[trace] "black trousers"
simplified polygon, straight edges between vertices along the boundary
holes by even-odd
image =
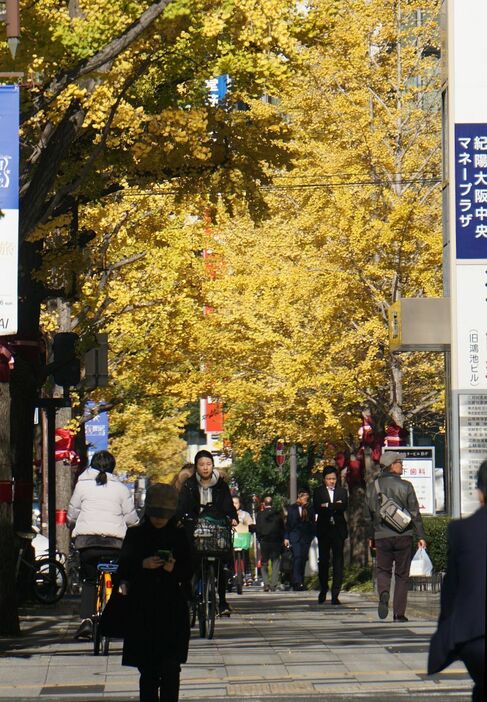
[[[304,582],[306,563],[307,562],[312,538],[303,538],[298,540],[290,540],[293,552],[293,567],[292,582],[293,586],[301,586]]]
[[[140,678],[139,682],[140,702],[178,702],[179,698],[180,676],[180,667],[179,663],[172,661],[162,661],[159,667],[139,667]]]
[[[118,560],[120,554],[120,550],[100,547],[90,547],[79,550],[80,558],[80,577],[82,581],[82,588],[80,606],[80,615],[81,619],[85,619],[89,618],[94,614],[96,605],[96,586],[98,575],[97,567],[98,563],[113,560]]]
[[[320,586],[321,591],[325,593],[328,592],[329,586],[330,551],[332,555],[333,578],[331,590],[333,599],[338,597],[343,582],[344,560],[343,552],[344,546],[344,540],[337,531],[335,526],[331,525],[326,531],[318,534],[319,562],[318,567]]]
[[[474,683],[474,687],[472,693],[472,702],[485,702],[485,637],[469,641],[461,647],[458,652],[458,658],[463,661]]]
[[[376,539],[376,554],[377,584],[379,596],[384,591],[390,592],[392,574],[392,567],[395,563],[395,583],[393,607],[393,614],[397,616],[405,615],[408,591],[410,565],[412,557],[412,535],[399,535],[398,536]]]

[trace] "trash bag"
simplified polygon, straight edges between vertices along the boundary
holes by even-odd
[[[418,548],[418,549],[411,562],[410,569],[410,577],[427,577],[431,576],[433,569],[433,565],[429,557],[424,548]]]

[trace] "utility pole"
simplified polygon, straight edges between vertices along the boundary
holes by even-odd
[[[290,470],[289,487],[290,503],[292,504],[296,502],[297,498],[297,451],[296,444],[292,444],[290,448]]]

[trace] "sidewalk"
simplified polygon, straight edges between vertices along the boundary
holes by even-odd
[[[471,683],[462,664],[454,664],[442,674],[428,678],[425,673],[428,643],[435,626],[433,619],[411,617],[409,624],[378,621],[375,602],[359,594],[345,593],[341,597],[343,607],[317,606],[315,593],[265,593],[251,587],[240,597],[232,594],[229,599],[234,610],[231,619],[218,620],[214,640],[191,639],[189,662],[183,667],[181,699],[190,702],[221,699],[287,702],[293,700],[322,699],[328,702],[401,700],[413,694],[416,702],[470,699]],[[120,665],[121,641],[114,641],[110,657],[93,657],[90,643],[72,640],[77,624],[77,599],[65,599],[55,610],[32,607],[23,611],[22,624],[23,636],[16,640],[0,638],[0,702],[42,700],[46,702],[75,700],[125,702],[138,699],[138,671]]]

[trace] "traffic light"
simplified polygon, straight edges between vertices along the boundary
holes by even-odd
[[[64,387],[75,386],[79,384],[80,380],[80,361],[76,354],[76,344],[78,340],[78,335],[71,332],[55,334],[53,342],[53,376],[56,384]]]

